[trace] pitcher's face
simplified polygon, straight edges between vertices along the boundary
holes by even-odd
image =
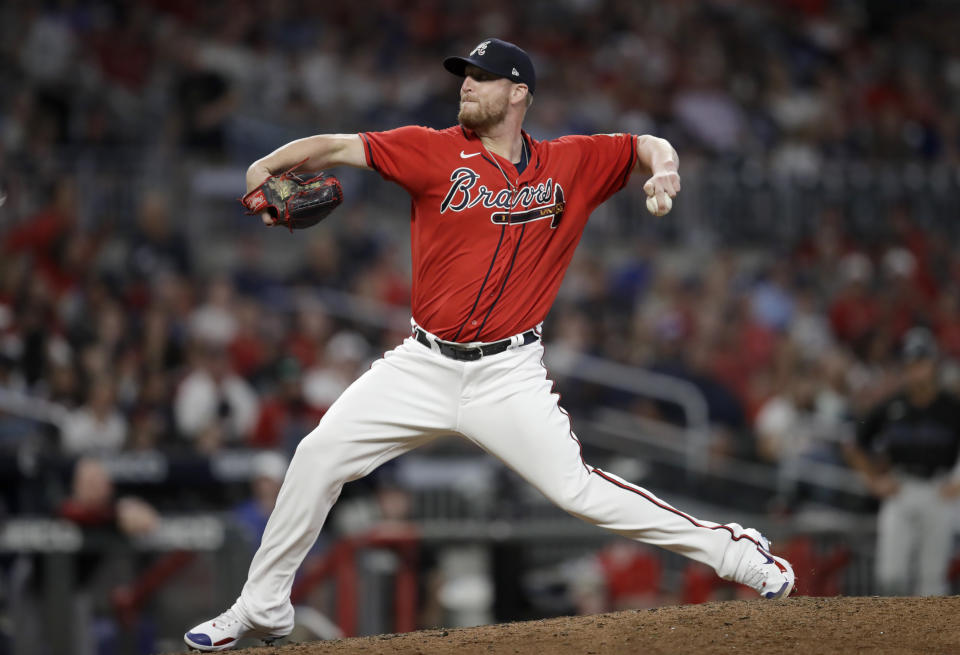
[[[475,131],[485,131],[503,121],[507,113],[511,88],[514,84],[506,79],[473,66],[467,66],[460,93],[460,107],[458,119],[463,126]]]

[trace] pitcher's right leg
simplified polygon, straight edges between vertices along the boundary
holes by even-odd
[[[379,360],[344,392],[324,416],[317,428],[302,440],[292,460],[259,547],[254,556],[240,598],[226,614],[197,626],[184,637],[188,645],[203,650],[230,649],[241,636],[249,634],[269,637],[286,635],[292,630],[294,611],[289,597],[295,573],[317,537],[327,515],[346,482],[363,477],[388,460],[454,430],[456,419],[456,391],[461,383],[458,370],[443,359],[409,339]],[[231,625],[227,633],[217,632],[225,624]]]

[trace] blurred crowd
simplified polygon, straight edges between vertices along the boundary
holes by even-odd
[[[666,135],[686,161],[729,161],[761,154],[772,169],[803,174],[831,160],[960,164],[960,53],[947,4],[809,0],[642,3],[629,1],[483,2],[391,1],[337,4],[149,1],[122,3],[65,1],[43,3],[10,2],[0,7],[0,186],[0,387],[61,404],[71,413],[52,447],[69,456],[151,449],[208,453],[236,444],[290,451],[352,379],[404,333],[338,319],[308,293],[279,308],[276,290],[314,286],[341,289],[403,309],[408,304],[408,275],[393,242],[357,228],[371,208],[362,202],[310,235],[305,257],[285,278],[246,268],[208,277],[197,272],[204,245],[190,242],[162,182],[135,197],[136,215],[80,220],[76,210],[89,187],[58,169],[58,153],[120,151],[244,164],[291,138],[315,132],[386,128],[410,122],[444,127],[454,120],[456,84],[438,65],[442,54],[467,52],[483,36],[495,34],[527,47],[538,66],[538,93],[527,127],[536,139],[572,132],[628,131]],[[919,227],[906,201],[877,216],[868,239],[839,206],[821,209],[807,237],[765,252],[722,248],[705,254],[646,239],[622,258],[587,249],[574,262],[546,330],[546,342],[679,376],[695,383],[708,400],[716,451],[776,463],[803,453],[835,463],[856,418],[897,387],[899,341],[913,325],[930,326],[948,358],[960,358],[960,272],[951,242],[934,226]],[[675,422],[677,408],[588,386],[570,386],[563,398],[576,417],[604,404]],[[0,415],[0,446],[12,449],[30,433],[17,417]],[[960,386],[960,375],[950,363],[943,368],[945,385]]]
[[[0,385],[63,405],[71,410],[58,447],[68,456],[130,450],[186,450],[208,454],[228,445],[291,450],[374,354],[368,337],[331,319],[320,302],[307,297],[289,311],[274,311],[269,300],[271,289],[285,281],[222,274],[205,280],[193,272],[191,248],[184,236],[171,226],[166,199],[149,193],[143,200],[133,233],[83,236],[72,213],[73,187],[64,182],[51,205],[3,234],[0,266]],[[337,267],[329,279],[319,279],[318,266],[305,265],[293,275],[297,283],[356,288],[355,279],[372,277],[376,244],[358,244],[343,238],[339,244],[326,244],[323,234],[316,250],[355,247],[358,253],[349,267]],[[4,419],[0,432],[12,447],[26,436],[19,421]],[[256,292],[238,290],[241,284],[252,285]],[[393,300],[406,303],[405,290]],[[372,251],[367,258],[359,251],[366,247]],[[336,257],[323,264],[336,267]]]
[[[664,135],[678,148],[685,177],[753,161],[796,181],[840,160],[876,168],[920,162],[953,173],[960,164],[960,43],[955,36],[958,12],[949,2],[881,0],[531,0],[384,0],[344,3],[159,0],[12,2],[0,3],[0,401],[30,411],[0,412],[0,462],[39,453],[74,461],[59,490],[44,489],[26,502],[0,484],[0,515],[42,509],[90,529],[110,525],[131,537],[149,533],[161,520],[156,508],[114,486],[100,456],[127,452],[207,457],[238,446],[272,452],[255,461],[245,503],[226,502],[252,544],[258,541],[282,479],[286,458],[352,380],[409,333],[401,322],[349,319],[320,290],[337,290],[402,315],[409,310],[409,258],[403,250],[406,208],[358,191],[325,224],[301,234],[283,269],[264,264],[256,235],[218,235],[243,254],[234,268],[211,265],[211,246],[189,230],[182,208],[196,200],[175,173],[189,163],[235,172],[290,139],[315,133],[386,129],[412,123],[444,128],[455,121],[457,82],[439,65],[443,55],[467,53],[484,37],[497,35],[526,47],[538,68],[538,91],[525,127],[538,140],[566,134],[620,131]],[[594,355],[688,380],[704,395],[709,413],[711,455],[745,458],[782,473],[784,510],[804,501],[834,502],[828,493],[791,484],[800,469],[821,464],[845,471],[858,426],[874,407],[901,388],[907,368],[902,342],[913,327],[931,329],[939,388],[960,394],[960,254],[949,193],[939,220],[920,220],[911,195],[894,198],[866,220],[843,202],[818,201],[790,240],[745,244],[720,233],[708,194],[691,183],[671,215],[654,226],[595,236],[609,225],[590,225],[544,330],[547,353]],[[571,585],[574,612],[651,604],[661,581],[660,560],[632,544],[620,541],[597,553]],[[562,402],[576,423],[610,409],[681,426],[685,419],[678,406],[571,379],[559,379]],[[334,529],[345,533],[411,515],[410,486],[398,491],[388,475],[378,491],[334,515]],[[698,225],[715,234],[677,235],[673,220],[700,193]],[[690,603],[713,594],[714,575],[684,581]],[[609,211],[620,224],[646,224],[613,200]],[[393,233],[372,227],[381,214],[395,214]],[[56,420],[57,430],[35,419],[38,412]]]
[[[317,4],[280,0],[267,7],[245,0],[199,3],[176,0],[125,2],[61,0],[39,3],[12,1],[0,8],[2,115],[0,144],[6,157],[27,152],[41,160],[52,146],[185,148],[215,157],[246,157],[271,149],[292,134],[380,129],[411,123],[445,127],[453,121],[456,87],[438,66],[442,55],[467,52],[485,36],[496,35],[523,45],[533,56],[541,83],[527,128],[536,138],[615,130],[666,135],[685,154],[731,157],[764,154],[776,168],[810,173],[824,160],[848,157],[957,162],[960,153],[960,50],[954,37],[955,12],[950,3],[840,0],[738,0],[638,2],[631,0],[487,1],[383,0],[372,3]]]

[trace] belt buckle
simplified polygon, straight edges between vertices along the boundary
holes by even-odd
[[[438,339],[435,341],[441,354],[449,358],[459,361],[477,361],[483,357],[483,352],[481,348],[477,347],[459,347],[450,342],[445,342]]]
[[[478,361],[483,358],[484,355],[482,347],[476,346],[477,347],[467,348],[455,349],[459,351],[463,357],[463,361]]]

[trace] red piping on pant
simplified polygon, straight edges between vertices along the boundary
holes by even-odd
[[[715,527],[710,527],[703,525],[692,517],[667,504],[663,503],[648,495],[640,489],[618,481],[610,477],[601,470],[593,467],[592,472],[598,475],[603,479],[619,487],[632,492],[644,498],[650,502],[665,510],[669,511],[685,519],[697,527],[714,530],[721,529],[727,530],[730,534],[732,540],[737,541],[742,539],[746,539],[756,544],[759,549],[760,545],[755,539],[744,533],[739,536],[735,535],[733,529],[726,525],[719,525]]]

